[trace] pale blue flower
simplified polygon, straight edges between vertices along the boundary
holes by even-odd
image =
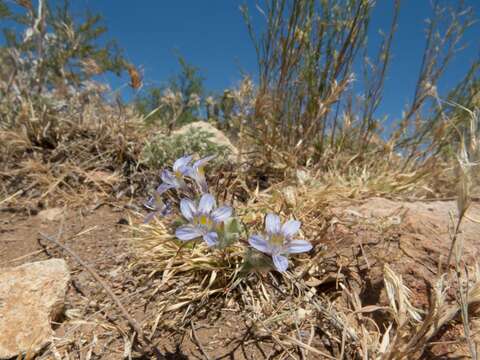
[[[183,241],[191,240],[202,237],[209,247],[214,246],[218,244],[218,231],[224,222],[232,216],[232,208],[228,206],[223,206],[216,208],[216,203],[214,197],[210,194],[207,193],[202,195],[200,200],[198,206],[190,199],[182,199],[180,202],[180,206],[181,212],[184,217],[189,223],[176,229],[176,237]]]
[[[202,192],[203,193],[207,193],[208,191],[208,185],[206,181],[204,169],[205,164],[209,161],[215,158],[215,155],[213,155],[197,160],[190,168],[190,170],[188,176],[192,178],[197,184]]]
[[[300,221],[294,220],[288,221],[282,225],[279,216],[274,214],[267,214],[265,222],[265,235],[252,235],[248,241],[251,246],[257,250],[272,256],[272,258],[275,268],[280,272],[286,271],[288,267],[288,254],[307,252],[312,249],[312,245],[305,240],[293,239],[293,237],[298,231],[301,225]]]
[[[188,165],[192,161],[192,156],[185,156],[176,160],[173,166],[173,172],[166,169],[162,170],[161,177],[163,183],[156,188],[157,193],[161,194],[168,190],[172,188],[178,189],[186,187],[184,177],[190,175],[192,167]]]
[[[151,211],[144,219],[144,223],[148,223],[149,222],[157,215],[162,217],[167,215],[171,210],[171,208],[170,203],[164,203],[160,197],[159,194],[155,194],[155,195],[150,197],[144,205],[144,207]]]

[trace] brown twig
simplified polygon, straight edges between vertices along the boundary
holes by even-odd
[[[190,323],[192,330],[192,335],[200,350],[205,358],[205,359],[209,360],[211,359],[210,357],[204,348],[198,337],[196,333],[195,326],[193,321],[190,322]]]
[[[62,249],[70,255],[82,266],[90,273],[95,280],[99,283],[114,302],[117,306],[131,327],[138,335],[150,352],[155,354],[156,359],[166,359],[159,350],[145,335],[142,329],[137,322],[128,312],[123,305],[119,299],[114,293],[108,284],[105,283],[105,282],[95,270],[81,259],[75,252],[64,245],[60,243],[55,239],[42,233],[38,234],[44,239],[51,242]]]
[[[462,223],[462,221],[466,213],[466,209],[463,209],[459,215],[452,238],[451,244],[450,246],[446,264],[446,271],[448,271],[448,267],[450,266],[451,259],[460,231],[460,227]]]

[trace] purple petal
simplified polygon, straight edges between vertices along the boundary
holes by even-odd
[[[166,170],[163,170],[161,174],[161,178],[164,183],[169,185],[172,187],[177,187],[178,183],[178,182],[174,175],[169,171],[165,169]]]
[[[205,178],[204,174],[200,171],[200,169],[193,167],[189,167],[187,173],[187,175],[196,181],[201,181],[202,178]]]
[[[198,208],[198,212],[201,213],[205,214],[209,214],[215,206],[215,201],[214,197],[211,194],[207,193],[203,194],[200,200]]]
[[[193,168],[197,169],[216,157],[216,155],[211,155],[204,158],[198,160],[193,164]]]
[[[192,178],[192,179],[196,179],[196,177],[198,173],[193,167],[187,167],[186,169],[187,171],[186,176],[188,176]]]
[[[176,233],[175,233],[177,238],[183,241],[186,241],[194,239],[199,237],[202,236],[202,232],[197,228],[191,225],[184,225],[176,229]]]
[[[228,206],[223,206],[214,210],[211,215],[212,220],[217,223],[223,222],[230,218],[232,214],[232,208]]]
[[[172,184],[165,183],[161,183],[157,188],[156,191],[158,194],[162,194],[168,190],[174,187]]]
[[[307,252],[311,250],[313,248],[312,244],[304,240],[294,240],[290,242],[289,242],[287,250],[288,253],[293,253],[291,254],[298,253]]]
[[[192,167],[186,166],[182,166],[176,171],[178,171],[184,176],[188,176],[190,174],[191,168]]]
[[[186,167],[191,160],[192,160],[192,156],[191,155],[189,156],[184,156],[176,160],[174,164],[173,165],[173,169],[174,171],[178,171],[182,168]]]
[[[194,178],[200,189],[202,193],[207,193],[209,189],[208,190],[208,185],[206,180],[204,176],[202,175],[200,175]]]
[[[274,255],[276,256],[272,256],[273,262],[276,269],[280,272],[284,272],[287,270],[288,266],[288,260],[285,256],[279,255]]]
[[[258,235],[252,235],[248,240],[249,244],[254,248],[259,251],[267,254],[271,254],[271,248],[267,240],[265,240],[262,236]]]
[[[296,234],[300,228],[301,224],[301,222],[296,220],[292,220],[288,221],[282,226],[281,231],[287,239],[288,238],[289,238]]]
[[[279,216],[275,214],[271,213],[270,213],[266,216],[265,225],[266,231],[271,234],[275,234],[280,233],[281,229],[281,224]]]
[[[186,199],[181,199],[180,203],[180,207],[182,215],[189,221],[192,221],[194,216],[196,212],[196,207],[194,203],[189,199],[184,198]]]
[[[164,217],[170,213],[172,209],[171,208],[171,203],[168,203],[164,205],[162,209],[158,211],[160,216]]]
[[[218,234],[215,232],[210,232],[203,236],[204,241],[206,242],[208,247],[210,247],[214,246],[218,244]]]
[[[199,187],[202,193],[207,193],[208,191],[208,185],[206,181],[206,179],[203,173],[199,169],[192,167],[187,170],[187,175],[195,181]]]
[[[150,196],[146,202],[144,203],[144,207],[146,207],[148,209],[153,211],[156,210],[157,207],[156,202],[156,198],[154,196]]]
[[[155,216],[158,213],[155,211],[150,213],[144,218],[144,224],[146,224],[150,222]]]

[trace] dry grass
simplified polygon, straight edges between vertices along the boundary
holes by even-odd
[[[57,200],[68,204],[82,203],[93,200],[91,194],[120,197],[126,192],[132,194],[139,185],[129,188],[138,169],[143,131],[141,121],[131,116],[122,120],[114,109],[101,111],[98,107],[98,113],[85,118],[83,123],[67,119],[56,125],[55,132],[56,144],[52,147],[37,145],[30,135],[20,129],[0,131],[0,153],[2,157],[2,165],[0,169],[1,186],[0,193],[3,203],[7,200],[12,206],[16,206],[13,201],[27,203],[32,200],[36,201]]]
[[[310,352],[327,356],[323,350],[318,349],[318,344],[312,344],[314,331],[320,318],[325,324],[324,330],[333,333],[338,337],[344,331],[342,315],[337,313],[316,289],[305,285],[307,279],[313,280],[311,276],[321,270],[314,262],[323,258],[324,251],[320,245],[310,257],[301,256],[295,257],[295,270],[283,276],[271,273],[269,263],[263,260],[263,255],[251,253],[244,240],[225,250],[207,248],[203,243],[183,244],[174,239],[172,219],[165,219],[135,229],[136,236],[132,241],[132,245],[136,252],[137,258],[132,265],[135,270],[143,274],[146,281],[156,284],[152,296],[156,297],[155,314],[159,315],[152,323],[152,328],[159,326],[174,329],[185,328],[193,319],[206,313],[212,316],[222,310],[231,310],[240,313],[250,328],[248,335],[254,339],[280,344],[285,354],[294,351]],[[266,210],[279,210],[285,206],[284,198],[275,190],[261,192],[252,192],[250,202],[236,204],[236,214],[249,231],[262,228],[263,216]],[[318,232],[324,219],[319,213],[312,210],[304,215],[310,219],[308,228]],[[242,267],[243,258],[254,256],[257,264],[262,264],[255,272]],[[299,214],[305,208],[299,208]],[[311,334],[306,337],[300,334]]]
[[[312,284],[328,280],[324,273],[328,269],[329,277],[335,266],[335,254],[326,254],[321,240],[331,216],[327,204],[340,201],[340,193],[329,187],[317,188],[315,192],[294,187],[283,188],[279,185],[264,191],[253,191],[247,203],[236,202],[236,214],[251,233],[262,226],[265,211],[282,212],[299,218],[304,223],[303,230],[317,247],[309,256],[299,256],[294,258],[295,268],[283,276],[271,273],[268,265],[255,272],[243,271],[241,264],[248,251],[245,243],[241,242],[227,250],[211,250],[201,243],[193,245],[182,245],[174,239],[171,220],[166,219],[135,229],[137,235],[131,242],[138,256],[133,265],[134,269],[144,274],[146,281],[153,281],[156,291],[151,295],[157,297],[155,313],[159,315],[151,327],[166,326],[173,329],[184,328],[199,314],[200,308],[211,314],[227,309],[240,312],[250,327],[250,335],[253,339],[276,343],[283,349],[281,353],[287,354],[298,351],[330,357],[314,335],[321,321],[321,331],[331,335],[331,340],[339,346],[347,341],[350,353],[358,337],[348,326],[344,314],[338,311],[326,294],[322,295]],[[302,192],[289,193],[298,190]]]

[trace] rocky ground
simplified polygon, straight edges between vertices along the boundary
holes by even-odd
[[[44,238],[40,234],[51,236],[72,250],[103,278],[128,311],[142,326],[146,336],[154,342],[166,357],[171,359],[212,358],[254,359],[268,357],[276,348],[270,343],[261,344],[247,338],[247,321],[238,313],[225,311],[212,320],[196,320],[190,329],[171,329],[155,320],[155,296],[152,285],[130,267],[133,256],[127,240],[133,234],[129,224],[141,221],[131,206],[107,203],[83,208],[54,208],[25,212],[21,209],[1,209],[0,214],[0,305],[0,358],[12,357],[17,352],[37,353],[37,359],[115,359],[140,357],[139,349],[132,346],[132,334],[127,321],[97,280],[69,254]],[[365,305],[385,302],[385,295],[382,291],[381,265],[386,261],[403,276],[405,282],[414,292],[413,305],[425,308],[427,300],[427,283],[435,278],[440,259],[445,258],[449,245],[449,213],[457,208],[454,201],[417,202],[399,202],[378,198],[334,209],[327,242],[331,251],[337,251],[339,264],[347,258],[347,252],[357,246],[362,246],[367,267],[363,275],[366,285],[361,295]],[[427,358],[441,357],[452,358],[465,355],[465,346],[456,342],[461,331],[461,322],[455,322],[427,352]],[[466,260],[478,258],[480,246],[480,204],[473,204],[463,227]],[[473,333],[477,333],[480,325],[473,319]],[[66,263],[60,261],[35,263],[51,259],[64,259]],[[26,329],[39,336],[24,336]],[[49,318],[52,330],[46,326]],[[307,358],[318,358],[312,354]],[[63,307],[63,315],[58,314]]]

